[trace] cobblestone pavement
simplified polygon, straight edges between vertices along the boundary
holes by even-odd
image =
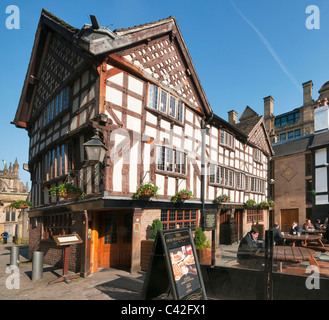
[[[32,281],[32,262],[28,262],[28,247],[20,246],[19,282],[19,288],[15,289],[14,271],[9,271],[10,257],[10,250],[11,244],[6,245],[0,245],[0,300],[137,300],[141,298],[141,294],[145,273],[141,273],[131,274],[127,271],[109,268],[105,268],[100,271],[85,278],[72,279],[70,283],[62,282],[51,284],[49,282],[56,279],[62,275],[62,269],[53,267],[48,265],[44,265],[43,279]]]
[[[9,269],[11,244],[6,245],[0,244],[0,300],[140,300],[145,273],[143,272],[132,274],[126,271],[110,268],[105,268],[85,278],[72,279],[70,283],[61,282],[52,284],[48,284],[62,275],[62,269],[44,264],[43,273],[43,279],[32,281],[32,262],[28,260],[28,246],[20,246],[19,283],[19,288],[14,288],[14,272]],[[236,264],[236,257],[237,243],[229,246],[220,246],[221,256],[216,258],[216,265],[229,266]]]

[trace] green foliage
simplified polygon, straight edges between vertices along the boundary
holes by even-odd
[[[211,247],[211,245],[209,241],[208,242],[205,233],[202,229],[201,227],[198,227],[195,232],[194,240],[196,248],[196,249],[200,249],[207,248]]]
[[[275,207],[275,202],[271,200],[269,201],[268,202],[269,207]]]
[[[246,201],[245,206],[248,209],[267,209],[275,206],[275,202],[271,200],[267,202],[268,201],[263,201],[258,204],[254,200],[250,199]]]
[[[187,199],[194,198],[193,192],[188,189],[183,189],[181,190],[177,193],[175,195],[172,199],[171,201],[174,203],[177,203],[178,200],[184,201],[186,196],[186,198],[189,198]],[[183,198],[180,197],[185,197]]]
[[[28,205],[26,206],[31,207],[34,205],[30,202],[25,200],[17,200],[19,201],[14,201],[14,202],[10,204],[10,208],[20,209],[20,206],[23,205]]]
[[[316,190],[311,190],[310,193],[311,191],[312,195],[314,195],[315,197],[316,193]]]
[[[149,182],[150,183],[143,184],[136,192],[133,197],[134,197],[134,199],[146,198],[153,197],[151,196],[156,197],[158,196],[157,192],[159,188],[158,187],[154,185]],[[149,196],[145,196],[144,197],[143,192],[147,190],[151,190],[152,192],[153,193]]]
[[[55,195],[62,196],[65,191],[68,193],[72,192],[76,194],[77,197],[81,196],[83,198],[85,197],[85,193],[79,188],[68,182],[66,182],[56,187],[48,189],[51,196],[57,196]]]
[[[269,208],[269,203],[267,201],[263,201],[261,202],[260,202],[258,206],[261,208]]]
[[[154,219],[151,226],[150,225],[150,229],[152,233],[152,238],[150,239],[155,240],[157,234],[159,230],[163,230],[163,226],[161,221],[158,219]]]
[[[225,194],[221,195],[220,195],[216,198],[216,202],[220,203],[226,200],[226,201],[230,201],[231,200],[229,196]]]
[[[246,207],[249,208],[256,208],[257,206],[257,204],[255,200],[249,199],[248,199],[245,204]]]

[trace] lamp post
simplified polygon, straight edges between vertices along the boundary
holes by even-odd
[[[88,161],[95,162],[99,162],[103,163],[104,159],[106,155],[106,151],[109,149],[104,145],[99,136],[99,131],[97,128],[96,131],[94,135],[90,140],[83,144],[86,152],[87,158]]]

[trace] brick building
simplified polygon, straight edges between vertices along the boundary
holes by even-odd
[[[273,117],[273,101],[271,97],[265,98],[264,110],[267,127],[274,140],[273,149],[275,154],[270,160],[270,178],[269,197],[274,199],[276,204],[274,213],[271,217],[271,222],[280,222],[282,231],[289,231],[292,221],[297,221],[302,225],[306,219],[310,219],[314,222],[318,219],[324,220],[328,215],[328,202],[327,171],[326,167],[327,157],[328,120],[327,105],[329,94],[329,82],[325,83],[319,91],[319,95],[316,101],[312,99],[312,81],[303,84],[304,92],[303,106],[278,116]],[[312,195],[316,191],[316,196]]]

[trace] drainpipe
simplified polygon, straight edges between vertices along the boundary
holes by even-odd
[[[201,119],[201,144],[202,142],[201,149],[201,208],[202,226],[204,230],[205,224],[205,177],[206,173],[205,166],[206,141],[206,133],[210,130],[207,126],[212,119],[213,117],[213,113],[211,113],[208,119],[209,120],[203,121],[205,120]],[[216,264],[215,257],[215,230],[212,230],[212,247],[211,260],[211,264],[214,265]]]
[[[206,133],[208,132],[209,128],[207,128],[207,126],[212,119],[213,118],[213,114],[212,112],[209,116],[208,120],[201,119],[201,209],[202,225],[204,228],[205,210],[205,174],[206,176],[205,163],[206,143]]]
[[[89,275],[90,273],[90,251],[89,246],[90,246],[88,238],[88,231],[89,227],[88,218],[88,212],[89,211],[85,210],[81,212],[84,219],[83,223],[84,227],[84,246],[82,251],[83,253],[81,264],[81,277],[85,277]]]

